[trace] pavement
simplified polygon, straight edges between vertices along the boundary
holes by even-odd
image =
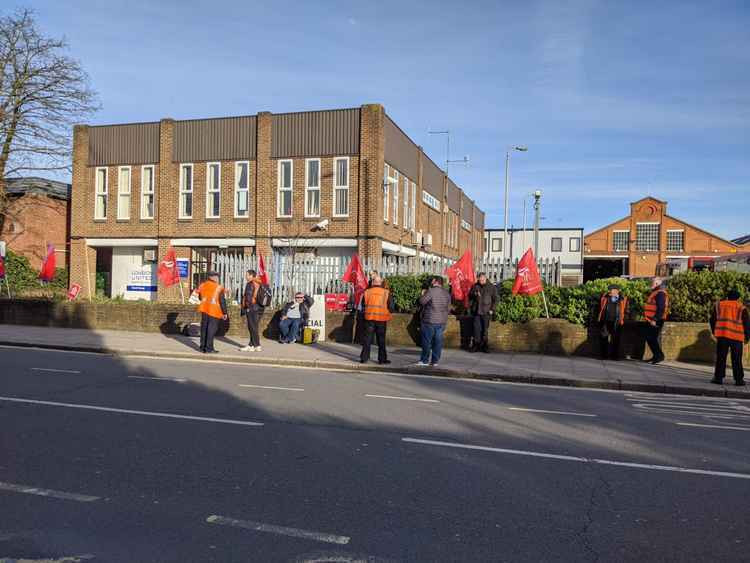
[[[166,353],[162,356],[128,356],[20,347],[0,347],[0,561],[219,562],[568,561],[748,561],[747,500],[750,496],[750,407],[733,399],[532,385],[398,373],[377,373],[290,366],[248,364],[173,357],[161,337],[149,336]]]
[[[569,357],[536,354],[470,353],[463,350],[445,349],[439,368],[415,366],[419,358],[419,349],[399,347],[389,350],[390,365],[380,366],[373,362],[363,365],[358,362],[361,346],[329,342],[305,346],[298,344],[285,345],[268,339],[262,341],[263,352],[239,352],[238,348],[247,342],[225,337],[217,339],[216,346],[220,353],[207,357],[198,353],[198,338],[156,333],[56,328],[10,325],[0,325],[0,345],[6,344],[81,351],[101,352],[123,356],[134,355],[201,359],[269,365],[299,366],[356,371],[381,371],[504,381],[545,385],[567,386],[750,399],[750,387],[734,387],[730,369],[722,387],[709,383],[713,373],[711,366],[673,362],[665,362],[657,366],[637,360],[605,361],[581,356]],[[371,358],[378,357],[374,346]]]

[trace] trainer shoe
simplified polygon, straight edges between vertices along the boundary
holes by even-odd
[[[251,352],[256,351],[256,348],[252,346],[246,345],[239,348],[239,351],[247,352]]]
[[[424,367],[431,365],[425,362],[419,361],[414,364],[415,366]]]
[[[258,352],[262,352],[262,347],[260,346],[256,346],[258,347],[255,347],[254,351]]]

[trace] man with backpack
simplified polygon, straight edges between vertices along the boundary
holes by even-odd
[[[267,285],[262,284],[255,270],[248,270],[246,273],[246,282],[242,300],[242,309],[247,319],[247,323],[249,334],[249,341],[248,345],[241,347],[239,351],[263,351],[260,342],[260,331],[259,324],[265,308],[271,304],[271,294],[270,289]]]

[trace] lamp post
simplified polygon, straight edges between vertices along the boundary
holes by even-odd
[[[527,152],[529,147],[523,146],[513,146],[507,148],[506,152],[505,169],[505,186],[504,209],[504,222],[503,253],[503,261],[504,263],[507,256],[507,237],[508,233],[507,230],[509,215],[508,205],[509,193],[509,169],[510,155],[512,151]]]

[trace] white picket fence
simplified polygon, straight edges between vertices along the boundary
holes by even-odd
[[[273,305],[277,306],[291,299],[296,290],[309,294],[334,293],[351,293],[352,287],[341,279],[352,257],[310,257],[276,254],[263,258],[273,295]],[[411,275],[427,273],[441,275],[454,261],[442,259],[385,256],[379,260],[361,260],[366,273],[374,269],[386,277],[393,275]],[[233,300],[239,303],[244,287],[246,270],[258,270],[258,257],[218,253],[214,258],[212,268],[218,272],[222,284],[229,290]],[[491,282],[495,283],[514,277],[518,261],[482,260],[475,263],[475,272],[485,272]],[[542,279],[549,285],[560,285],[560,260],[541,260],[538,265]]]

